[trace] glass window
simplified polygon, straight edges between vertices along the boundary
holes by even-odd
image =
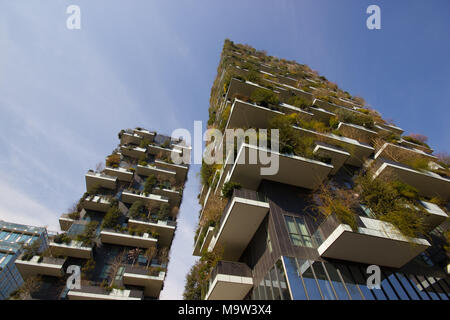
[[[13,232],[9,237],[7,240],[7,241],[14,242],[19,238],[21,234]]]
[[[9,234],[10,232],[5,231],[1,231],[0,234],[0,240],[2,240],[6,238]]]
[[[323,267],[322,262],[317,261],[313,263],[313,269],[320,287],[322,294],[323,295],[325,300],[335,300],[336,298],[334,290]]]
[[[283,300],[290,300],[291,298],[289,292],[285,275],[283,263],[282,263],[281,259],[279,259],[276,264],[277,275],[280,286],[281,296]]]
[[[298,266],[297,266],[299,274],[302,277],[309,299],[314,300],[322,300],[322,295],[319,289],[317,281],[315,277],[312,269],[311,262],[308,260],[297,259]]]
[[[298,246],[314,247],[308,228],[303,218],[299,217],[285,216],[286,225],[293,245]]]
[[[295,259],[290,257],[283,257],[284,264],[286,268],[286,273],[287,281],[289,281],[289,286],[291,290],[292,295],[292,299],[297,300],[308,300],[305,290],[302,279],[300,276]]]
[[[261,281],[258,287],[259,289],[258,288],[259,294],[259,296],[261,300],[267,300],[267,296],[265,290],[264,280],[261,280]]]
[[[274,300],[273,294],[272,291],[270,275],[271,274],[267,273],[264,280],[265,284],[265,288],[267,300]]]
[[[372,295],[375,299],[380,300],[387,300],[387,298],[382,289],[370,289],[367,285],[367,275],[365,272],[365,270],[359,267],[354,266],[350,266],[350,269],[356,280],[366,299],[370,299],[370,295]]]
[[[334,288],[338,299],[343,300],[347,300],[349,299],[349,295],[341,277],[339,270],[333,265],[330,263],[324,263],[324,265],[331,281],[332,285]],[[361,295],[359,295],[359,300],[361,300]]]
[[[404,275],[400,273],[396,273],[395,275],[397,279],[403,286],[407,292],[411,299],[415,300],[419,300],[421,299],[415,289]]]
[[[271,282],[273,295],[273,299],[276,300],[281,300],[281,295],[280,288],[277,277],[277,272],[274,265],[270,271]]]
[[[409,296],[408,295],[403,288],[400,283],[397,279],[394,274],[391,274],[387,279],[391,285],[394,289],[397,294],[400,298],[402,300],[410,300]]]
[[[441,300],[441,299],[434,291],[430,286],[430,285],[426,278],[422,276],[416,275],[415,277],[417,280],[417,287],[421,290],[425,292],[430,296],[432,300]]]
[[[408,275],[407,278],[418,294],[423,300],[431,300],[432,298],[425,290],[424,291],[418,280],[414,275]]]

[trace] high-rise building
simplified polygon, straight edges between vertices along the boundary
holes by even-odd
[[[22,286],[23,280],[15,264],[16,259],[23,251],[24,246],[27,247],[35,246],[39,250],[45,250],[47,247],[47,232],[45,228],[0,221],[0,300],[8,299],[12,293]]]
[[[236,147],[227,148],[226,138],[213,140],[215,153],[223,154],[223,163],[203,164],[201,170],[203,188],[199,196],[201,208],[193,255],[204,257],[193,268],[187,279],[185,298],[198,299],[273,299],[382,300],[403,299],[448,300],[450,292],[449,270],[449,224],[450,176],[449,163],[436,157],[423,135],[403,135],[402,129],[385,120],[360,97],[353,96],[305,65],[270,56],[247,45],[238,45],[226,39],[211,94],[208,125],[219,130],[232,129],[249,130],[236,139]],[[265,175],[261,169],[270,166],[263,156],[268,149],[278,162],[278,171]],[[276,147],[276,140],[268,141],[277,134],[269,129],[279,129],[279,151],[265,147],[265,143],[271,143],[270,147]],[[249,161],[251,154],[257,155],[257,161]],[[379,274],[380,288],[372,288],[376,283]],[[268,129],[267,137],[258,129]]]
[[[189,166],[174,164],[172,154],[182,155],[190,149],[184,142],[140,128],[123,130],[119,133],[120,145],[107,157],[105,166],[97,166],[96,170],[89,170],[85,175],[86,191],[69,212],[62,215],[59,220],[62,233],[50,238],[48,250],[20,256],[15,263],[25,279],[38,277],[37,285],[29,292],[31,299],[135,300],[146,299],[157,299],[163,287],[169,260],[169,252],[177,225],[177,217],[182,198],[184,184],[187,177]],[[70,279],[76,268],[70,266],[79,266],[81,273],[81,287],[76,288],[76,278]]]

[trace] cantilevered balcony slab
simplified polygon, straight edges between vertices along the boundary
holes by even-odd
[[[184,183],[185,179],[186,181],[187,174],[189,167],[188,165],[182,164],[169,163],[161,160],[156,159],[154,163],[155,163],[155,165],[161,168],[163,168],[170,171],[176,172],[176,181]]]
[[[208,250],[211,251],[218,246],[224,249],[222,258],[232,261],[237,261],[240,257],[270,209],[268,202],[251,199],[248,197],[234,195],[225,209],[221,220],[218,232],[211,240]]]
[[[337,146],[342,148],[349,152],[351,156],[346,160],[346,164],[358,167],[362,166],[367,158],[374,152],[374,148],[367,144],[363,143],[351,138],[340,136],[330,133],[322,133],[298,127],[293,127],[300,131],[303,135],[311,137],[319,141],[327,143],[327,144]]]
[[[307,120],[308,121],[312,120],[316,117],[317,120],[319,120],[316,116],[312,111],[306,111],[300,108],[291,105],[286,103],[280,103],[279,107],[282,112],[286,114],[290,114],[295,113],[299,115],[301,119]]]
[[[175,222],[158,220],[157,222],[152,222],[144,221],[133,219],[128,219],[128,226],[137,228],[139,227],[143,227],[147,230],[150,230],[159,234],[158,243],[162,246],[170,246],[176,229],[176,225]]]
[[[130,157],[130,158],[139,159],[146,156],[147,149],[145,148],[140,147],[131,145],[123,145],[119,147],[122,155]]]
[[[68,214],[64,214],[59,218],[59,222],[61,230],[66,231],[71,227],[75,220],[70,218]]]
[[[151,141],[149,142],[153,142],[153,141],[156,135],[156,133],[142,128],[135,128],[133,131],[134,133],[139,135],[143,137],[145,139]]]
[[[144,297],[158,298],[164,282],[165,276],[165,272],[161,271],[157,276],[153,275],[150,275],[146,269],[137,267],[127,266],[123,275],[123,280],[124,284],[136,286],[144,288]]]
[[[368,264],[373,264],[396,268],[400,268],[429,247],[430,243],[426,239],[417,238],[409,239],[402,235],[392,224],[378,220],[364,217],[360,217],[361,222],[357,231],[353,231],[349,225],[338,222],[337,217],[331,216],[319,227],[325,231],[323,243],[317,249],[319,254],[323,257]]]
[[[204,236],[203,240],[199,237],[194,245],[193,255],[196,256],[201,256],[202,252],[205,250],[207,250],[210,243],[214,235],[214,227],[211,226],[207,229],[205,237]]]
[[[139,145],[141,141],[143,138],[142,136],[136,133],[133,133],[123,132],[121,136],[120,142],[122,145],[129,144]]]
[[[227,129],[244,128],[267,128],[270,120],[274,117],[278,115],[282,115],[285,113],[278,111],[274,110],[254,104],[235,99],[230,111],[230,115],[226,127]]]
[[[19,257],[15,262],[15,264],[23,278],[25,279],[32,276],[41,275],[57,277],[62,277],[64,274],[63,266],[66,260],[67,259],[60,259],[49,257],[45,257],[41,258],[41,260],[39,256],[33,256],[29,261],[23,260]]]
[[[107,174],[92,172],[94,171],[88,171],[85,176],[86,182],[86,189],[89,190],[94,187],[99,186],[103,188],[115,190],[117,182],[117,177],[107,175]]]
[[[205,297],[205,300],[243,300],[253,286],[253,280],[251,270],[246,264],[238,262],[219,261],[212,273],[208,291]]]
[[[100,233],[100,238],[102,243],[106,243],[118,245],[134,247],[143,248],[148,248],[156,246],[158,239],[151,237],[148,233],[144,233],[143,236],[132,235],[125,233],[117,232],[113,230],[102,230]]]
[[[154,188],[152,191],[153,194],[159,195],[164,197],[168,199],[170,204],[173,205],[180,207],[179,206],[181,202],[182,195],[180,191],[175,190],[166,188]]]
[[[433,151],[433,149],[423,145],[418,144],[402,139],[400,139],[399,144],[406,147],[413,148],[420,150],[427,153],[432,153]]]
[[[436,161],[437,159],[436,157],[421,150],[390,143],[385,143],[377,152],[374,157],[375,159],[382,158],[391,159],[401,154],[405,155],[406,157],[413,158],[421,157],[429,160],[430,161]]]
[[[319,161],[297,156],[274,153],[274,157],[277,156],[279,163],[278,170],[275,174],[269,175],[261,175],[261,168],[267,168],[269,165],[263,165],[258,154],[256,164],[250,164],[249,157],[249,152],[253,152],[257,153],[266,151],[266,149],[243,143],[237,156],[234,164],[227,176],[227,181],[239,182],[243,188],[256,190],[263,178],[264,179],[309,189],[316,189],[331,171],[333,166]]]
[[[102,212],[106,212],[109,210],[111,202],[108,198],[102,196],[96,195],[94,196],[89,196],[84,199],[82,203],[83,208],[89,210],[97,211]]]
[[[359,136],[356,140],[364,142],[370,142],[378,136],[377,132],[366,128],[365,127],[349,123],[340,122],[337,129],[345,136],[350,135]]]
[[[132,180],[133,176],[133,172],[121,167],[114,168],[110,167],[106,167],[104,171],[108,175],[117,177],[120,181],[124,181],[129,182]]]
[[[144,165],[146,166],[141,165],[137,165],[137,167],[136,172],[140,175],[146,176],[155,175],[162,177],[163,179],[167,179],[174,178],[174,180],[176,176],[176,172],[171,170],[160,168],[154,165]]]
[[[99,286],[90,286],[82,285],[80,289],[73,289],[68,292],[67,296],[69,300],[114,300],[112,301],[121,300],[143,300],[143,292],[139,290],[127,290],[113,289],[109,291]]]
[[[327,123],[329,123],[329,120],[336,115],[332,112],[331,112],[319,107],[311,107],[308,111],[314,115],[314,119],[320,121]]]
[[[402,182],[410,185],[418,190],[421,195],[429,197],[433,197],[437,196],[446,201],[450,200],[450,180],[430,171],[419,171],[402,164],[391,161],[383,160],[385,161],[378,169],[373,176],[374,180],[375,178],[397,179]]]
[[[320,142],[316,142],[316,146],[314,149],[313,153],[321,157],[331,158],[331,164],[333,165],[333,169],[331,170],[330,174],[335,174],[344,164],[350,156],[350,153],[340,148]]]
[[[399,127],[396,126],[392,124],[382,123],[380,123],[376,122],[376,125],[381,127],[392,132],[396,134],[401,135],[403,134],[404,130]]]
[[[143,193],[134,193],[130,191],[123,191],[122,194],[121,200],[126,203],[131,204],[138,200],[140,200],[147,204],[158,206],[165,203],[169,203],[169,202],[168,198],[158,195],[154,194],[150,194],[146,195]]]
[[[84,246],[81,241],[72,240],[69,244],[61,243],[50,242],[49,246],[51,249],[53,254],[57,256],[65,256],[83,259],[88,259],[92,258],[92,246]]]
[[[293,94],[303,99],[307,102],[311,104],[312,104],[313,100],[314,100],[314,96],[310,93],[295,87],[288,85],[284,84],[284,87],[290,89],[290,94],[286,97],[281,97],[284,98],[283,101],[287,102],[287,101],[291,96],[291,94]]]
[[[428,230],[432,230],[433,229],[448,219],[448,215],[437,205],[433,203],[424,201],[419,201],[420,205],[421,203],[422,208],[418,208],[426,211],[426,215],[423,222],[427,226]]]
[[[156,156],[157,155],[161,155],[165,157],[171,157],[172,155],[172,151],[174,154],[178,154],[176,155],[181,156],[183,152],[179,149],[166,148],[161,146],[155,145],[149,145],[148,148],[148,153]]]

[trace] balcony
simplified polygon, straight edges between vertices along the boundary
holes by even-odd
[[[254,235],[270,209],[269,204],[262,195],[254,191],[246,190],[239,190],[235,189],[232,197],[225,208],[219,223],[219,228],[217,234],[212,237],[208,250],[211,251],[216,247],[220,247],[224,249],[222,258],[226,260],[237,261],[240,257]]]
[[[203,239],[199,237],[198,236],[197,240],[194,245],[193,255],[196,256],[201,256],[202,252],[204,252],[208,247],[214,235],[214,227],[210,226],[207,230],[204,238]]]
[[[162,168],[172,171],[176,173],[175,177],[177,182],[184,182],[186,179],[189,167],[187,165],[170,163],[169,162],[165,162],[161,160],[156,159],[154,163],[159,167]]]
[[[155,246],[158,240],[152,237],[147,233],[145,233],[141,236],[132,235],[125,233],[120,232],[109,229],[105,229],[100,232],[100,238],[102,243],[106,243],[124,246],[143,248],[149,248]]]
[[[403,134],[404,130],[399,127],[396,126],[391,124],[383,123],[376,123],[376,125],[382,128],[390,131],[396,134],[401,135]]]
[[[403,146],[420,150],[426,153],[432,153],[433,151],[434,150],[426,146],[417,144],[403,139],[400,139],[399,144]]]
[[[363,143],[351,138],[340,136],[330,133],[322,133],[298,127],[294,127],[301,132],[303,135],[312,137],[322,142],[326,143],[330,145],[339,146],[347,151],[352,155],[346,160],[346,164],[353,165],[351,166],[361,167],[367,158],[374,152],[374,148],[367,144]]]
[[[120,148],[122,155],[127,156],[131,158],[140,159],[141,157],[145,157],[147,149],[136,146],[128,145],[122,145]]]
[[[61,230],[65,231],[69,230],[69,229],[72,225],[75,220],[70,218],[68,214],[64,214],[59,218],[59,222]]]
[[[169,203],[169,200],[165,197],[158,195],[154,194],[150,194],[146,195],[146,194],[140,192],[138,193],[134,193],[131,191],[124,190],[122,194],[121,200],[126,203],[131,204],[138,200],[142,201],[146,204],[158,206],[165,203]]]
[[[231,181],[239,183],[244,188],[256,190],[263,179],[305,188],[310,189],[316,189],[332,170],[333,166],[322,162],[298,156],[274,153],[274,156],[278,156],[279,165],[277,173],[272,175],[261,175],[261,168],[267,168],[269,165],[263,165],[258,154],[255,165],[249,162],[249,152],[256,154],[262,152],[266,153],[266,149],[247,144],[242,144],[235,161],[225,181]]]
[[[179,155],[180,156],[182,155],[183,151],[177,148],[178,149],[166,148],[161,146],[155,145],[149,145],[148,148],[148,153],[156,156],[161,155],[164,157],[166,157],[171,158],[172,152],[173,152]]]
[[[136,286],[144,288],[144,296],[149,297],[158,298],[163,286],[165,275],[164,271],[159,272],[158,275],[153,275],[149,274],[149,270],[145,268],[140,267],[126,266],[125,271],[123,275],[123,280],[124,284]]]
[[[85,177],[86,181],[86,189],[89,190],[94,187],[99,186],[103,188],[114,190],[116,188],[117,178],[117,177],[110,176],[102,173],[97,173],[91,170],[86,173]]]
[[[82,285],[81,289],[73,289],[68,292],[67,296],[69,300],[143,300],[143,292],[138,290],[125,290],[113,289],[110,291],[98,286]]]
[[[340,148],[320,142],[316,142],[316,146],[314,149],[313,153],[321,157],[330,158],[333,168],[330,173],[334,175],[344,164],[350,156],[350,153]]]
[[[170,204],[172,205],[179,206],[181,202],[181,198],[182,198],[181,192],[173,189],[163,188],[154,188],[152,191],[153,194],[159,195],[164,197],[168,199]]]
[[[24,279],[33,276],[39,275],[43,275],[57,277],[62,277],[64,274],[63,266],[66,260],[67,259],[61,259],[49,257],[44,257],[36,256],[32,257],[29,261],[23,260],[21,255],[15,262],[16,266]]]
[[[130,182],[132,180],[133,176],[133,172],[127,170],[127,169],[120,167],[114,168],[110,167],[106,167],[104,171],[108,175],[117,177],[120,181]]]
[[[330,119],[335,116],[335,114],[324,109],[319,107],[310,107],[309,110],[309,112],[311,112],[316,120],[321,121],[325,123],[329,123]]]
[[[133,133],[123,132],[121,136],[120,143],[123,145],[130,144],[139,145],[141,141],[143,138],[142,136],[136,133]]]
[[[92,258],[92,247],[88,247],[83,245],[81,241],[72,240],[69,244],[61,243],[50,242],[49,247],[51,248],[53,255],[58,256],[65,256],[83,259],[88,259]]]
[[[419,238],[409,239],[402,235],[392,224],[378,220],[365,217],[358,217],[358,231],[353,231],[349,225],[341,223],[333,214],[323,222],[316,233],[316,238],[326,239],[319,246],[317,250],[320,255],[325,258],[330,258],[368,264],[374,264],[387,267],[400,268],[429,247],[430,243],[427,240]]]
[[[146,230],[150,230],[159,234],[158,244],[162,246],[170,246],[176,229],[176,223],[172,221],[163,221],[159,220],[155,222],[144,221],[140,220],[133,219],[129,219],[127,224],[131,227],[145,227]]]
[[[143,138],[148,140],[152,143],[156,135],[156,133],[142,128],[135,128],[133,131],[134,133],[139,135],[143,137]]]
[[[363,142],[369,143],[375,139],[378,135],[377,131],[370,130],[362,126],[357,125],[349,123],[340,122],[337,129],[345,136],[349,135],[350,136],[356,136],[359,138],[356,140]]]
[[[421,157],[425,158],[431,161],[436,161],[437,159],[436,157],[421,150],[402,146],[390,143],[385,143],[377,152],[374,157],[376,159],[381,158],[385,158],[392,159],[392,156],[395,156],[401,153],[408,157],[412,158]]]
[[[447,219],[448,219],[448,215],[437,205],[433,203],[424,201],[419,201],[422,207],[421,209],[425,209],[426,215],[424,218],[424,224],[428,227],[428,231],[433,229],[442,223]]]
[[[251,269],[244,263],[224,261],[219,261],[213,270],[211,276],[208,289],[204,300],[243,300],[246,296],[253,286],[253,281]]]
[[[97,195],[93,196],[89,196],[85,199],[83,200],[82,204],[84,209],[102,212],[107,212],[110,207],[111,202],[110,201],[107,197],[99,196],[100,195]]]
[[[447,201],[450,199],[450,180],[430,171],[419,171],[408,167],[408,166],[398,163],[392,161],[384,160],[384,164],[383,162],[376,171],[373,177],[375,179],[379,177],[392,180],[392,176],[404,183],[408,184],[417,189],[422,196],[433,197],[437,196]]]
[[[176,176],[176,172],[170,170],[159,168],[153,165],[137,165],[137,169],[136,171],[139,175],[148,176],[152,175],[153,174],[167,180],[171,178],[175,178]]]
[[[254,104],[235,99],[232,105],[229,118],[226,127],[227,129],[242,128],[246,128],[250,127],[255,128],[267,128],[269,123],[270,119],[278,115],[283,115],[284,113]]]

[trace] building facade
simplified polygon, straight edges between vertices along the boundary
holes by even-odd
[[[402,129],[384,120],[378,112],[366,106],[362,98],[354,97],[307,66],[269,56],[264,52],[226,40],[211,94],[208,125],[223,131],[229,129],[245,129],[248,134],[235,139],[237,147],[229,148],[225,139],[213,141],[215,152],[223,154],[223,164],[203,164],[201,171],[203,187],[199,196],[201,207],[193,254],[204,257],[201,263],[212,266],[200,281],[202,299],[231,299],[392,300],[403,299],[448,300],[450,292],[449,265],[449,227],[450,173],[448,165],[433,155],[433,151],[421,137],[404,135]],[[275,174],[263,175],[261,169],[268,165],[259,152],[257,162],[249,162],[250,153],[268,150],[259,142],[270,143],[259,129],[279,129],[279,150],[271,153],[278,156],[279,168]],[[371,288],[372,274],[380,276],[380,288]]]
[[[37,241],[39,241],[40,250],[45,250],[47,247],[47,233],[45,228],[0,221],[0,300],[8,299],[12,293],[18,289],[23,284],[23,280],[15,264],[15,261],[22,252],[23,246],[30,246]]]
[[[29,293],[32,299],[107,300],[128,300],[157,299],[163,287],[169,260],[169,253],[176,228],[178,212],[188,171],[188,165],[178,165],[172,162],[172,154],[182,155],[190,149],[181,141],[141,128],[123,130],[119,133],[120,145],[106,158],[105,165],[89,171],[85,174],[86,191],[69,212],[62,215],[59,220],[62,233],[50,238],[48,250],[18,257],[16,265],[25,279],[39,277],[39,286]],[[73,272],[73,266],[79,266],[81,273],[81,287],[76,287],[74,282],[67,283],[67,279]]]

